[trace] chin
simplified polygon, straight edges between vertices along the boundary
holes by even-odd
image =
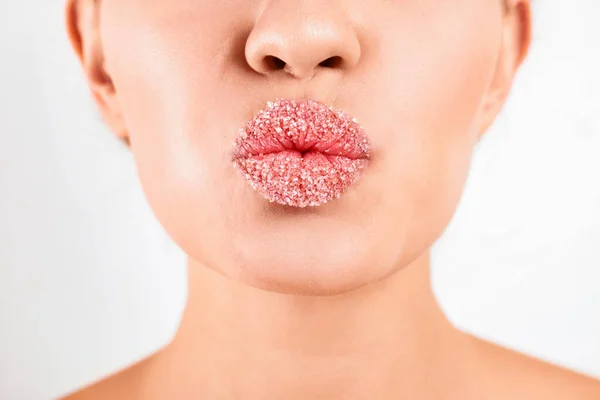
[[[261,249],[258,256],[252,255],[242,262],[243,268],[238,269],[234,279],[243,284],[265,291],[274,292],[284,294],[306,296],[334,296],[355,290],[372,283],[370,276],[364,271],[366,265],[352,257],[327,254],[319,254],[298,250],[293,254],[288,254],[289,258],[283,258],[282,254]]]
[[[355,290],[384,278],[392,272],[394,263],[390,254],[386,257],[382,257],[382,252],[376,253],[377,247],[365,230],[344,220],[334,220],[317,215],[295,216],[285,219],[276,219],[263,224],[253,232],[236,236],[231,244],[234,248],[235,258],[224,264],[233,267],[220,269],[221,273],[241,283],[266,291],[294,295],[317,296],[334,296]]]

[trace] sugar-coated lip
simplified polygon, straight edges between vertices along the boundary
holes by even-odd
[[[281,99],[271,102],[267,102],[267,106],[241,128],[235,141],[232,156],[234,166],[240,170],[250,186],[270,201],[285,205],[296,207],[319,206],[339,197],[357,181],[361,173],[367,166],[370,156],[370,145],[366,134],[356,119],[342,111],[316,101],[306,100],[297,101]]]

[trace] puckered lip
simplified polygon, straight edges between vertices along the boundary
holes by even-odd
[[[356,119],[340,110],[312,100],[303,100],[299,101],[278,99],[274,102],[267,102],[267,106],[241,128],[235,141],[232,157],[235,160],[283,152],[290,152],[303,155],[307,153],[321,153],[327,156],[344,157],[355,160],[370,159],[370,147],[368,137]]]

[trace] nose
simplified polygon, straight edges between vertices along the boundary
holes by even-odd
[[[340,70],[348,70],[357,65],[361,55],[361,47],[357,34],[350,21],[344,14],[344,10],[331,4],[336,2],[320,0],[272,0],[261,13],[248,37],[245,48],[245,57],[251,68],[265,76],[282,70],[298,79],[310,79],[321,70],[327,69]]]

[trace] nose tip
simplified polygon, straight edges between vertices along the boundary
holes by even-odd
[[[245,51],[246,59],[251,68],[261,74],[266,75],[282,70],[299,79],[312,78],[321,69],[329,69],[344,70],[350,69],[359,62],[361,50],[358,38],[354,30],[340,12],[310,9],[305,12],[298,8],[298,2],[274,2],[265,10],[257,21],[247,40]]]

